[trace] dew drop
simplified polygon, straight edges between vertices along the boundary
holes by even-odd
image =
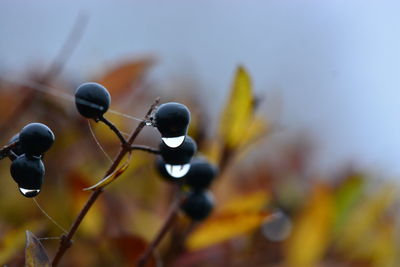
[[[33,197],[39,194],[40,193],[40,189],[29,189],[19,188],[20,191],[22,195],[24,195],[26,197]]]
[[[151,126],[154,124],[150,121],[152,120],[148,120],[146,121],[145,122],[146,126]]]
[[[169,175],[170,175],[175,178],[180,178],[186,175],[188,172],[190,168],[190,164],[188,163],[189,164],[179,165],[175,165],[165,164],[165,168]]]
[[[185,136],[184,134],[184,136],[174,137],[162,137],[163,142],[169,147],[174,148],[178,147],[184,142]]]
[[[292,222],[290,218],[284,213],[281,211],[277,211],[276,213],[272,215],[274,217],[269,221],[268,221],[263,225],[261,229],[264,236],[268,239],[272,241],[278,242],[287,239],[290,235],[292,231]]]

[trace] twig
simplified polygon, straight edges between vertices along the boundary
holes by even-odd
[[[127,141],[126,140],[123,136],[119,129],[110,121],[105,118],[105,117],[102,116],[98,118],[99,121],[104,123],[105,124],[116,134],[120,141],[122,145],[126,146],[127,145]]]
[[[50,78],[55,77],[62,71],[67,61],[70,57],[77,46],[82,37],[88,23],[88,15],[84,13],[79,13],[77,18],[71,30],[58,53],[57,54],[50,64],[48,69],[42,77],[42,79],[46,81]]]
[[[42,84],[48,84],[58,76],[61,72],[65,66],[68,60],[77,46],[82,37],[87,24],[88,18],[85,14],[79,14],[71,30],[63,44],[61,48],[55,57],[51,62],[47,70],[42,74],[41,74],[37,80],[37,83]],[[22,114],[26,112],[31,106],[35,99],[36,94],[35,90],[30,90],[22,96],[22,100],[13,108],[13,112],[8,116],[6,122],[1,125],[10,125],[16,122],[18,119],[23,117]],[[8,133],[11,127],[2,127],[2,134]],[[28,88],[33,89],[28,86],[25,85],[20,88],[22,89]]]
[[[0,149],[0,160],[5,158],[6,157],[10,156],[10,152],[13,152],[11,151],[18,143],[18,141],[14,141],[16,142],[13,142],[4,146]]]
[[[52,262],[52,266],[57,266],[63,256],[72,243],[71,240],[87,213],[95,202],[104,189],[101,187],[92,192],[86,203],[76,218],[71,227],[67,235],[62,236],[59,248]],[[160,101],[158,97],[151,106],[146,115],[145,120],[139,123],[139,124],[133,132],[127,142],[131,146],[138,135],[141,131],[146,125],[145,121],[150,117],[153,111]],[[119,164],[126,154],[130,151],[129,147],[125,146],[121,146],[120,150],[118,154],[115,158],[112,164],[103,177],[106,177],[115,171]]]
[[[130,150],[140,150],[155,154],[159,154],[160,152],[159,150],[154,148],[142,145],[132,145],[131,147],[130,145]]]
[[[138,267],[145,267],[149,259],[158,245],[162,240],[173,224],[174,223],[180,207],[184,200],[184,198],[182,198],[181,194],[178,193],[178,195],[177,199],[172,207],[170,212],[162,227],[149,245],[138,261],[137,266]]]

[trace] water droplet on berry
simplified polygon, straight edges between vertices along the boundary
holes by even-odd
[[[153,124],[151,120],[146,120],[145,122],[146,126],[152,126]]]
[[[26,197],[33,197],[39,194],[40,193],[40,189],[29,189],[19,188],[20,192]]]
[[[185,139],[185,134],[184,136],[174,137],[162,137],[163,142],[169,147],[174,148],[178,147],[183,143]]]
[[[180,178],[186,175],[190,168],[190,163],[182,165],[177,165],[165,164],[165,168],[169,175],[175,178]]]

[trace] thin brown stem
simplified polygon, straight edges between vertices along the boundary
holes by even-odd
[[[0,160],[6,157],[10,156],[10,152],[13,152],[11,151],[18,143],[18,141],[14,141],[16,142],[13,142],[4,146],[0,149]]]
[[[88,20],[88,16],[81,13],[76,20],[71,30],[62,46],[59,51],[55,57],[51,62],[47,70],[36,79],[35,78],[35,82],[43,85],[48,84],[58,76],[61,73],[72,54],[82,37],[87,25]],[[19,88],[28,91],[22,95],[22,99],[13,108],[12,112],[0,126],[6,126],[8,127],[2,127],[2,134],[8,133],[8,131],[13,128],[8,126],[19,121],[17,120],[23,117],[22,114],[29,110],[31,106],[35,101],[36,95],[37,92],[30,86],[23,85]]]
[[[172,207],[170,212],[162,227],[152,241],[148,246],[138,261],[137,266],[138,267],[145,267],[147,263],[154,251],[162,240],[173,225],[177,216],[178,213],[181,205],[184,200],[179,192],[178,195],[177,199]]]
[[[72,244],[71,240],[87,213],[95,202],[104,189],[100,187],[92,192],[86,203],[76,218],[67,234],[62,236],[59,248],[53,260],[52,266],[57,266],[60,261],[65,253]],[[146,125],[145,120],[149,119],[153,111],[160,101],[158,97],[151,106],[146,115],[144,121],[140,123],[132,133],[128,141],[127,141],[130,147],[138,135],[145,126]],[[124,157],[130,150],[128,146],[122,145],[118,154],[114,160],[112,164],[106,172],[104,177],[106,177],[115,171],[121,161]]]
[[[126,139],[125,139],[120,131],[113,123],[102,116],[98,118],[100,122],[103,122],[105,124],[116,134],[120,141],[122,145],[127,145],[127,143]]]
[[[132,145],[131,147],[130,145],[130,150],[140,150],[155,154],[159,154],[160,152],[159,150],[154,148],[142,145]]]
[[[71,30],[62,46],[48,68],[44,75],[42,79],[46,80],[49,78],[57,76],[63,69],[67,61],[71,56],[77,45],[81,39],[88,23],[89,18],[87,14],[83,13],[79,13],[77,18]]]

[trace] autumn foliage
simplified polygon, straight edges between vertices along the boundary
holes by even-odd
[[[396,266],[400,265],[397,213],[398,196],[396,187],[375,180],[361,170],[343,169],[323,177],[314,175],[309,163],[313,142],[297,136],[279,139],[280,132],[269,119],[268,114],[259,114],[250,75],[242,65],[236,69],[226,103],[221,103],[219,119],[208,121],[207,105],[198,101],[190,91],[174,95],[163,95],[153,86],[146,83],[146,75],[156,63],[152,57],[122,62],[107,70],[99,77],[87,77],[105,85],[112,96],[112,112],[106,115],[125,133],[130,133],[138,123],[131,116],[142,118],[155,97],[160,96],[162,101],[181,101],[192,110],[192,123],[189,134],[197,141],[199,152],[220,167],[220,173],[212,188],[216,198],[216,209],[204,222],[193,224],[181,213],[167,237],[156,251],[149,266],[196,266]],[[47,266],[58,248],[59,238],[70,225],[90,194],[83,190],[97,184],[110,164],[110,159],[101,151],[93,138],[88,123],[111,160],[118,149],[118,139],[105,126],[88,121],[78,115],[73,104],[66,96],[72,95],[77,84],[65,79],[43,79],[33,74],[29,83],[22,81],[18,84],[0,81],[0,113],[1,141],[3,145],[28,121],[40,121],[51,127],[56,135],[54,146],[45,156],[46,180],[41,193],[36,199],[39,204],[64,230],[49,220],[32,201],[21,196],[9,176],[8,162],[0,161],[0,264],[10,266]],[[63,259],[61,266],[133,266],[163,222],[175,195],[174,187],[160,178],[155,167],[155,156],[141,151],[134,151],[108,181],[115,180],[105,191],[87,215],[73,240],[73,246]],[[136,143],[157,146],[160,134],[151,127],[146,127]],[[208,127],[214,121],[218,127]]]

